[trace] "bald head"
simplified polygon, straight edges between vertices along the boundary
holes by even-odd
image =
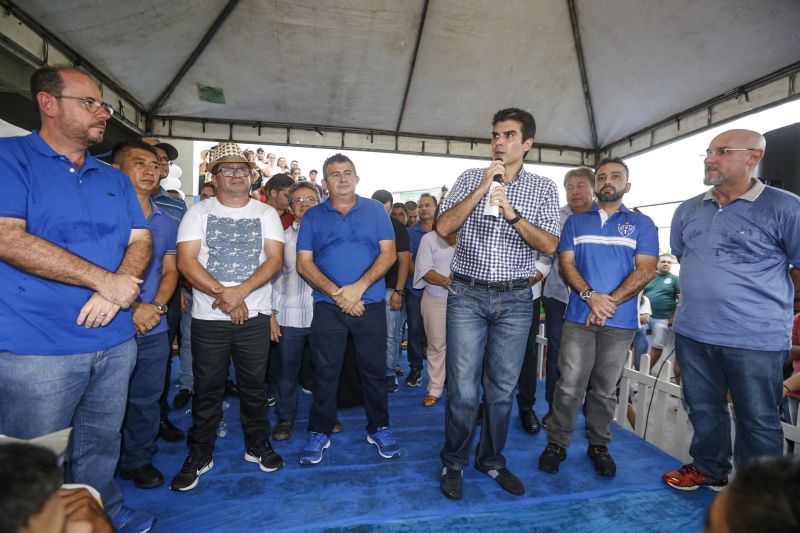
[[[762,157],[766,147],[766,141],[763,135],[755,131],[743,129],[734,129],[723,132],[715,137],[714,141],[720,140],[725,142],[727,147],[737,147],[752,148],[762,151]]]
[[[752,173],[765,154],[766,142],[764,136],[757,132],[743,129],[732,129],[719,134],[711,142],[707,150],[707,155],[704,161],[705,167],[705,175],[704,184],[716,187],[726,187],[740,193],[750,187]]]

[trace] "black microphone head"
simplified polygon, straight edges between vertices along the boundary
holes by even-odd
[[[503,177],[504,176],[500,174],[496,174],[493,178],[493,181],[498,183],[503,184],[504,182]]]

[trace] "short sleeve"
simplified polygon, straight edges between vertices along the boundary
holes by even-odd
[[[13,145],[14,139],[7,139],[0,142],[0,175],[3,181],[3,193],[0,197],[0,217],[26,219],[30,182],[30,177],[26,171],[26,166],[21,159],[21,149]]]
[[[265,211],[260,218],[263,238],[276,241],[283,243],[285,242],[284,231],[281,221],[277,213],[273,208],[263,210]]]
[[[168,242],[166,251],[164,255],[175,255],[176,253],[177,234],[178,228],[178,223],[171,217],[167,216],[169,230],[168,235]]]
[[[395,230],[395,234],[396,252],[410,252],[409,237],[407,229],[401,223],[393,224]]]
[[[566,251],[574,251],[575,247],[574,245],[575,223],[576,217],[572,214],[566,221],[562,230],[557,251],[560,253]]]
[[[461,174],[447,195],[442,201],[440,207],[440,213],[442,213],[461,202],[474,189],[468,182],[470,181],[469,177],[470,171],[466,171]]]
[[[430,238],[423,238],[420,243],[415,263],[415,269],[413,279],[413,287],[416,289],[424,289],[427,283],[423,278],[427,273],[433,269],[434,258],[433,256],[435,241]]]
[[[534,218],[531,222],[536,226],[558,237],[560,233],[560,213],[558,193],[555,185],[550,179],[542,178],[545,181],[542,202],[537,210]]]
[[[306,212],[300,225],[298,234],[296,247],[297,251],[314,251],[314,233],[315,211],[321,208],[317,206]]]
[[[656,226],[650,218],[646,216],[641,216],[639,221],[640,229],[635,253],[638,255],[645,255],[658,256],[659,252],[658,237]]]
[[[384,241],[389,240],[394,242],[395,238],[395,233],[388,214],[384,208],[377,201],[371,200],[370,201],[378,205],[372,209],[378,208],[376,212],[376,233],[378,241]]]
[[[682,204],[673,214],[670,231],[670,248],[672,254],[679,258],[683,255],[682,228],[682,212],[685,204]]]
[[[202,240],[203,236],[202,231],[202,212],[201,214],[202,205],[198,204],[191,207],[183,218],[178,229],[177,238],[178,243],[182,242]]]

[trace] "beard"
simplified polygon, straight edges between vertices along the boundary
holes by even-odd
[[[626,192],[622,191],[604,189],[596,193],[597,198],[601,201],[605,203],[614,203],[622,199],[625,193]]]
[[[704,185],[709,186],[713,186],[720,185],[724,181],[725,177],[721,174],[718,173],[716,176],[710,176],[707,171],[704,176],[704,180],[703,181]]]

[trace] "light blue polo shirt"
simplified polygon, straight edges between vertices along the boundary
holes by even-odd
[[[340,287],[354,283],[372,266],[380,252],[379,241],[394,241],[394,232],[388,215],[382,203],[356,195],[356,204],[344,215],[334,208],[329,200],[308,210],[304,215],[297,241],[297,250],[313,251],[313,261],[324,275]],[[366,304],[383,302],[385,297],[385,285],[383,275],[364,293],[362,300]],[[315,303],[322,301],[336,303],[331,298],[314,288],[313,295]]]
[[[788,350],[791,346],[792,307],[794,292],[788,269],[789,265],[800,266],[800,198],[790,192],[767,186],[756,179],[753,187],[737,199],[724,206],[719,206],[710,191],[683,202],[674,213],[671,229],[671,252],[680,258],[681,295],[673,327],[676,332],[700,342],[729,347],[770,351]]]
[[[0,196],[0,217],[25,219],[27,232],[51,242],[111,272],[117,271],[126,250],[132,229],[138,228],[149,229],[130,181],[122,172],[96,159],[87,151],[83,168],[77,169],[68,158],[57,153],[44,142],[36,131],[27,136],[0,139],[0,174],[4,191]],[[81,308],[94,292],[90,289],[69,285],[31,275],[0,260],[0,350],[19,354],[60,355],[91,352],[113,347],[133,337],[134,331],[130,310],[121,310],[107,326],[88,329],[75,323]]]
[[[635,255],[658,256],[658,241],[657,230],[652,220],[645,215],[628,209],[623,205],[603,223],[598,206],[594,204],[589,211],[571,215],[567,220],[561,234],[558,252],[571,251],[575,252],[575,265],[579,273],[593,290],[606,294],[612,293],[635,270]],[[639,317],[636,296],[618,304],[615,315],[605,322],[605,326],[626,329],[639,329]],[[588,304],[581,299],[576,291],[571,290],[565,319],[577,323],[584,324],[590,312]]]

